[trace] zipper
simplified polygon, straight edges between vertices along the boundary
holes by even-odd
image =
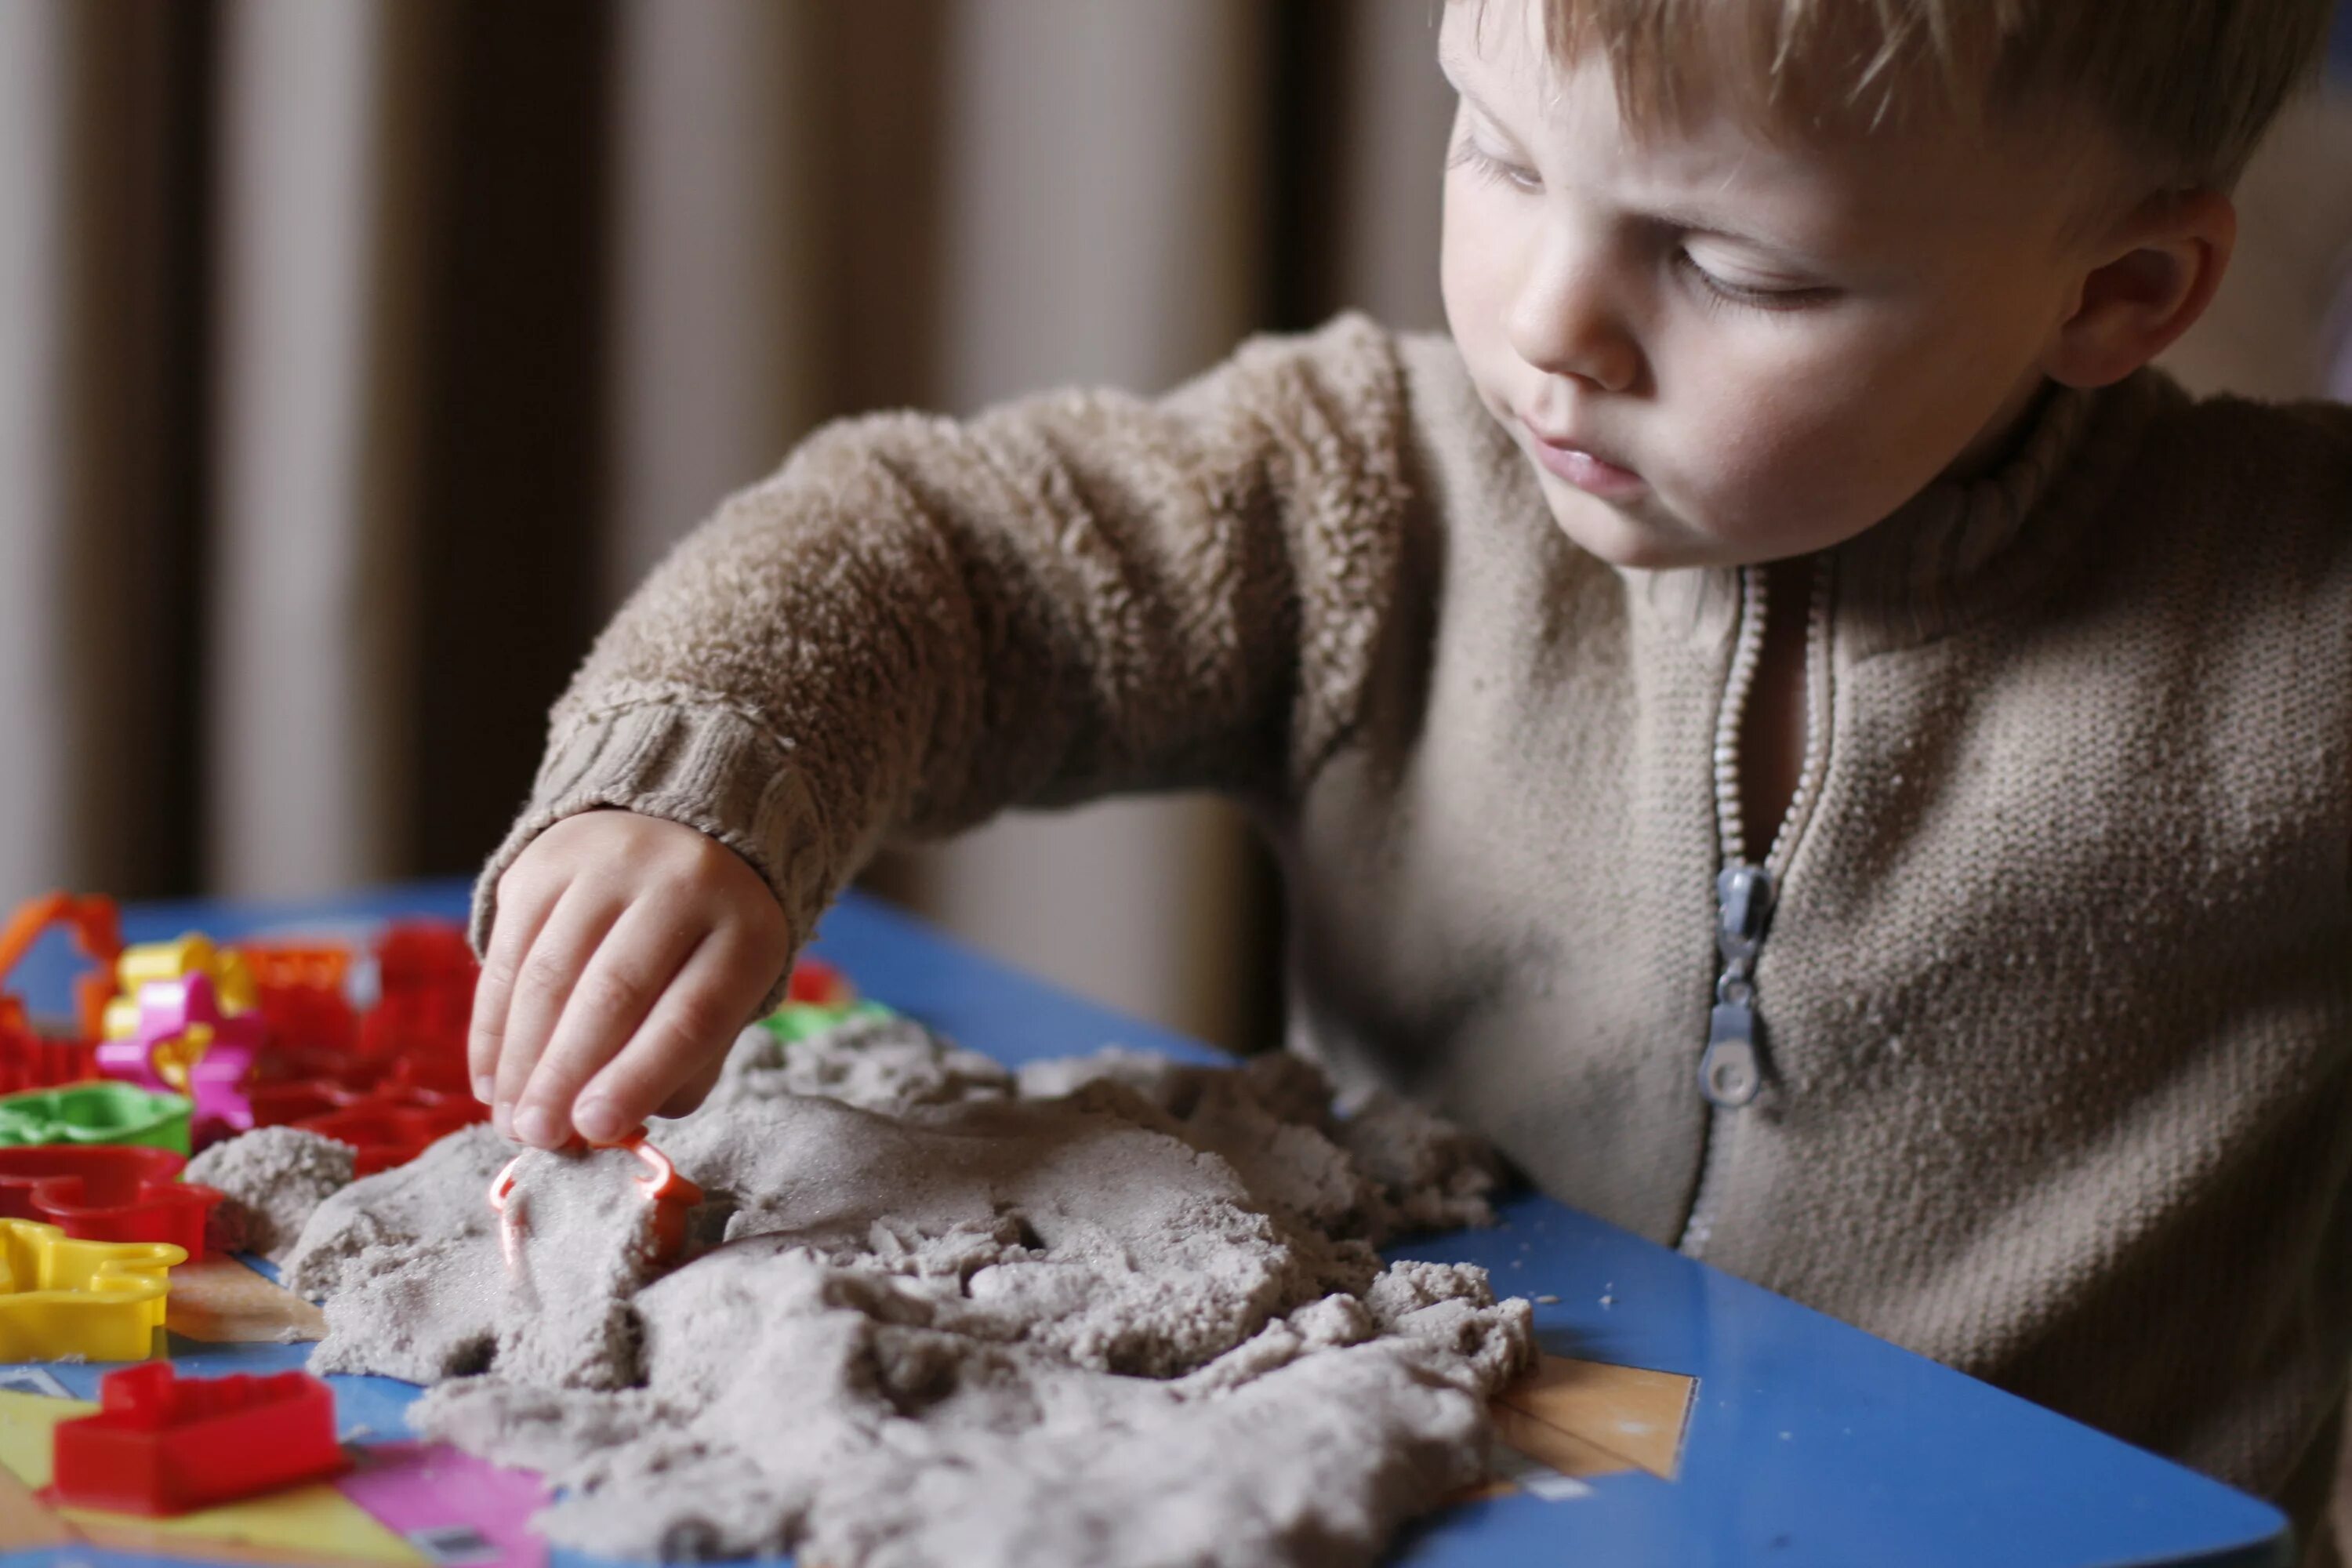
[[[1717,880],[1715,932],[1718,968],[1706,1044],[1696,1069],[1700,1092],[1712,1108],[1704,1136],[1700,1178],[1677,1250],[1696,1258],[1709,1240],[1732,1118],[1755,1100],[1763,1085],[1765,1061],[1754,974],[1799,831],[1819,783],[1827,730],[1826,703],[1815,700],[1821,661],[1826,658],[1832,565],[1826,553],[1816,559],[1808,595],[1803,669],[1805,735],[1800,771],[1788,807],[1760,862],[1750,859],[1740,804],[1741,731],[1764,646],[1768,603],[1767,574],[1760,565],[1742,568],[1742,599],[1735,647],[1714,737],[1713,775],[1720,866]]]

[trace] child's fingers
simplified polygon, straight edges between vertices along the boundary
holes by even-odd
[[[507,1016],[495,1078],[492,1118],[501,1133],[512,1135],[511,1116],[582,973],[625,907],[618,900],[592,891],[574,880],[559,899],[520,964]]]
[[[513,1112],[512,1131],[522,1142],[551,1149],[569,1137],[573,1126],[573,1103],[581,1086],[622,1050],[709,934],[709,921],[682,911],[677,902],[655,897],[635,901],[608,931],[570,994]]]
[[[781,964],[738,929],[720,928],[696,951],[625,1047],[581,1091],[572,1117],[585,1136],[599,1139],[615,1137],[656,1112],[683,1086],[695,1082],[706,1070],[713,1081],[727,1049],[772,982]]]
[[[509,875],[500,878],[496,918],[483,958],[471,1012],[467,1046],[469,1082],[478,1099],[488,1103],[494,1096],[494,1077],[507,1027],[508,1014],[522,962],[555,905],[562,886]]]
[[[674,1118],[688,1115],[700,1107],[723,1073],[728,1055],[726,1048],[712,1053],[702,1065],[656,1107],[654,1115]]]

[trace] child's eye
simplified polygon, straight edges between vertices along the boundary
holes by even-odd
[[[1458,140],[1449,161],[1449,167],[1465,168],[1483,179],[1490,180],[1525,193],[1532,193],[1540,189],[1540,181],[1533,172],[1498,158],[1485,151],[1468,135]]]
[[[1706,293],[1719,300],[1765,310],[1782,311],[1799,310],[1823,303],[1834,295],[1835,289],[1822,286],[1762,287],[1739,283],[1711,271],[1685,247],[1675,250],[1675,264],[1697,280]]]

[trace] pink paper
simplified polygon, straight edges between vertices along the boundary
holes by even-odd
[[[443,1444],[402,1441],[354,1447],[355,1468],[334,1483],[351,1500],[415,1545],[428,1562],[450,1568],[545,1568],[546,1543],[528,1528],[528,1519],[549,1500],[541,1478],[531,1472],[501,1468]]]

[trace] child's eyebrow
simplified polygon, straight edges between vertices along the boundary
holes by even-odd
[[[1498,118],[1482,98],[1465,83],[1467,58],[1458,49],[1442,44],[1437,52],[1437,64],[1441,74],[1454,90],[1491,120]]]
[[[1665,201],[1655,204],[1643,204],[1629,214],[1643,224],[1683,233],[1705,235],[1745,245],[1799,268],[1817,271],[1822,267],[1812,247],[1797,240],[1728,223],[1722,213],[1705,206]],[[1440,71],[1464,100],[1498,128],[1508,129],[1506,121],[1463,79],[1465,56],[1442,45],[1436,54]]]
[[[1465,84],[1457,67],[1457,57],[1450,57],[1442,50],[1439,57],[1440,68],[1449,84],[1465,103],[1486,121],[1499,130],[1509,132],[1508,122],[1500,115],[1474,89]],[[1518,140],[1513,132],[1513,140]]]
[[[1790,239],[1725,222],[1722,215],[1705,209],[1669,203],[1643,206],[1636,215],[1642,222],[1683,234],[1706,236],[1743,245],[1801,268],[1819,270],[1822,266],[1811,247]]]

